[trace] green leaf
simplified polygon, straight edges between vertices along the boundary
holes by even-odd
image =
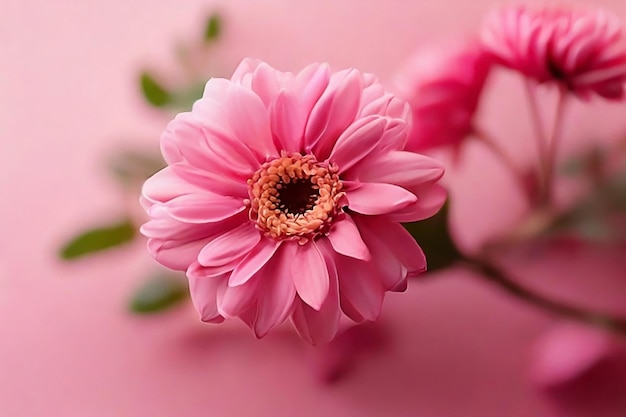
[[[447,267],[464,258],[453,241],[449,228],[449,206],[447,202],[437,214],[428,219],[403,225],[408,230],[418,243],[423,250],[426,256],[428,267],[428,271],[433,271]]]
[[[129,307],[132,312],[140,314],[148,314],[163,311],[179,303],[187,298],[188,294],[188,289],[185,278],[162,273],[152,277],[142,284],[135,292],[130,301]]]
[[[216,39],[220,35],[221,29],[221,19],[219,15],[213,14],[208,19],[205,27],[204,36],[204,41],[211,41]]]
[[[171,100],[170,93],[155,80],[152,75],[147,72],[143,72],[140,76],[140,84],[141,90],[147,102],[156,107],[162,107],[168,104]]]
[[[65,260],[72,260],[107,249],[118,246],[131,241],[135,237],[136,233],[135,227],[130,220],[126,219],[120,222],[92,229],[84,232],[69,241],[60,251],[60,257]]]

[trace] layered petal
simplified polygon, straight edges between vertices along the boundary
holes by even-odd
[[[443,176],[444,168],[441,163],[427,156],[411,152],[401,151],[394,151],[388,153],[365,159],[360,163],[345,176],[348,178],[355,178],[362,182],[387,183],[405,187],[427,183],[435,182]],[[403,167],[401,170],[397,167]]]
[[[266,335],[271,329],[285,321],[290,314],[292,313],[296,294],[296,288],[294,284],[294,277],[291,263],[296,253],[296,243],[292,243],[286,244],[282,244],[276,255],[259,273],[259,280],[262,281],[262,287],[259,291],[257,299],[257,310],[256,317],[254,321],[253,330],[256,336],[260,338]]]
[[[292,266],[292,273],[294,285],[300,299],[305,303],[315,310],[319,310],[327,297],[329,289],[329,275],[325,260],[315,241],[308,244],[298,246]]]
[[[193,275],[188,275],[191,298],[193,305],[200,314],[202,321],[213,323],[220,323],[224,321],[224,317],[219,314],[217,307],[217,296],[219,292],[223,292],[227,284],[227,276],[224,275],[216,277],[204,277]]]
[[[203,247],[198,256],[198,260],[200,264],[207,267],[224,265],[236,259],[239,259],[246,255],[251,249],[255,247],[261,238],[260,232],[247,222],[238,227],[224,233],[213,239]]]
[[[329,155],[337,138],[341,135],[346,128],[353,123],[359,109],[362,87],[362,76],[357,70],[344,70],[333,75],[330,79],[328,86],[314,105],[308,119],[305,131],[305,151],[310,151],[322,160],[326,159]]]
[[[330,161],[340,167],[340,172],[348,170],[354,165],[367,156],[375,148],[382,138],[387,124],[387,120],[378,116],[369,116],[359,120],[348,127],[346,129],[336,141],[329,157]]]
[[[320,242],[320,251],[324,254],[324,258],[328,272],[329,280],[329,286],[328,293],[320,307],[316,310],[312,308],[302,300],[296,300],[293,314],[291,319],[294,326],[302,338],[313,345],[317,345],[326,343],[332,340],[338,332],[341,315],[341,310],[339,300],[339,292],[338,273],[333,259],[329,252],[332,250]]]
[[[335,222],[328,237],[334,251],[342,255],[366,261],[371,260],[371,254],[369,249],[362,239],[358,227],[352,219],[350,215],[346,214],[342,216],[342,218]]]
[[[190,183],[175,173],[171,167],[166,167],[149,178],[144,182],[142,190],[142,196],[152,203],[159,202],[164,203],[181,195],[194,194],[204,191],[204,189],[200,187]]]
[[[362,214],[371,215],[378,215],[389,214],[402,209],[412,204],[417,202],[418,199],[415,194],[401,187],[392,184],[380,183],[356,183],[351,185],[346,193],[350,209]]]
[[[183,195],[175,198],[162,205],[168,213],[173,219],[188,223],[213,223],[221,221],[233,216],[243,211],[246,207],[242,200],[238,199],[205,192],[205,193]]]
[[[375,221],[362,216],[356,218],[364,240],[375,256],[372,257],[372,263],[383,286],[386,291],[393,291],[397,289],[404,290],[403,282],[410,275],[416,275],[425,271],[427,266],[425,255],[413,237],[399,224],[393,222]]]
[[[366,321],[375,321],[379,316],[381,311],[385,290],[379,278],[373,273],[368,263],[342,256],[337,256],[335,260],[339,278],[339,282],[340,302],[342,311],[350,318],[358,323]]]
[[[226,105],[229,111],[227,116],[237,138],[255,152],[258,157],[264,160],[271,156],[277,156],[278,152],[273,141],[270,126],[269,114],[262,100],[256,95],[241,86],[234,85],[231,89],[230,93],[226,99]],[[240,117],[243,113],[247,117]]]

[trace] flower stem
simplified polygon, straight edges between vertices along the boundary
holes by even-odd
[[[524,82],[527,98],[531,112],[532,122],[535,134],[535,138],[540,162],[540,171],[541,183],[545,184],[548,168],[547,169],[548,148],[548,144],[540,113],[536,95],[533,86],[532,81],[527,78]]]
[[[560,141],[561,141],[564,116],[566,105],[566,95],[562,88],[559,88],[559,95],[553,129],[548,146],[548,152],[546,161],[545,193],[544,197],[546,202],[549,203],[552,197],[555,179],[556,163],[556,157]]]
[[[533,305],[540,307],[546,310],[580,322],[596,326],[600,326],[618,333],[626,335],[626,318],[616,317],[603,313],[584,309],[551,299],[536,293],[511,279],[504,271],[488,262],[479,259],[471,258],[466,258],[464,263],[472,269],[480,273],[480,275],[510,294]]]
[[[531,190],[525,178],[524,174],[517,164],[515,160],[498,145],[491,135],[481,128],[474,126],[472,130],[474,137],[479,140],[490,149],[493,154],[500,159],[503,164],[509,169],[520,187],[530,202],[533,200],[533,190]]]

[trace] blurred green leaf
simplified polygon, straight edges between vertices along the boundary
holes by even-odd
[[[560,166],[559,171],[562,175],[570,177],[582,176],[586,176],[595,181],[602,181],[604,160],[606,159],[606,151],[601,147],[596,145],[583,154],[571,158],[562,165]]]
[[[188,291],[186,280],[182,277],[169,274],[161,273],[150,278],[137,289],[132,297],[129,307],[132,312],[140,314],[147,314],[159,312],[167,309],[187,299]]]
[[[408,230],[418,243],[425,253],[428,265],[428,271],[433,271],[450,266],[463,258],[455,244],[449,230],[449,205],[447,202],[436,215],[428,219],[403,225]]]
[[[213,14],[208,19],[205,27],[204,36],[204,41],[211,41],[216,39],[220,35],[221,29],[221,19],[219,15]]]
[[[564,164],[560,166],[559,172],[563,175],[569,177],[573,177],[581,175],[585,173],[587,165],[585,159],[580,157],[575,157],[577,158],[572,158],[566,161]]]
[[[140,84],[141,90],[147,102],[156,107],[162,107],[168,104],[171,100],[170,93],[155,80],[152,75],[147,72],[143,72],[140,76]]]
[[[603,181],[596,183],[590,193],[579,200],[564,212],[559,214],[540,235],[544,237],[557,237],[565,235],[573,235],[590,242],[608,242],[626,239],[626,230],[624,226],[626,222],[626,173],[619,173]]]
[[[171,92],[170,100],[167,106],[177,111],[187,111],[191,110],[192,106],[196,101],[202,97],[205,87],[206,81],[202,81],[204,82],[194,84],[186,88]]]
[[[130,220],[126,219],[116,223],[96,228],[83,232],[68,242],[60,251],[60,257],[65,260],[72,260],[94,253],[130,242],[136,235],[136,231],[134,226]]]
[[[145,151],[131,150],[124,150],[119,152],[111,158],[108,165],[111,173],[119,180],[122,185],[128,185],[144,181],[151,176],[166,166],[162,158],[158,153]]]

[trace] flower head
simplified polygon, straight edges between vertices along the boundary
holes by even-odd
[[[400,97],[408,101],[412,109],[414,121],[406,149],[419,150],[448,145],[458,145],[472,131],[472,121],[478,105],[480,96],[491,66],[491,57],[476,43],[469,42],[419,49],[394,78],[394,89]]]
[[[626,79],[626,42],[621,21],[616,17],[603,10],[570,10],[555,8],[534,9],[522,6],[515,6],[495,12],[487,19],[482,32],[482,40],[485,46],[501,64],[519,72],[540,83],[552,82],[557,83],[583,99],[594,93],[608,99],[622,99],[624,92],[624,83]]]
[[[384,90],[373,76],[350,69],[331,74],[328,65],[311,65],[297,74],[281,72],[262,62],[244,59],[230,80],[214,78],[208,82],[203,96],[189,112],[180,114],[167,126],[160,143],[168,166],[144,183],[142,203],[152,219],[142,226],[151,254],[168,268],[187,271],[192,300],[205,322],[220,322],[229,317],[240,317],[260,337],[289,317],[302,337],[313,344],[333,339],[342,313],[357,322],[377,319],[385,292],[405,289],[407,276],[425,271],[426,263],[420,248],[398,222],[416,221],[433,215],[443,203],[446,194],[437,182],[444,172],[438,163],[425,156],[404,151],[409,125],[409,106]]]

